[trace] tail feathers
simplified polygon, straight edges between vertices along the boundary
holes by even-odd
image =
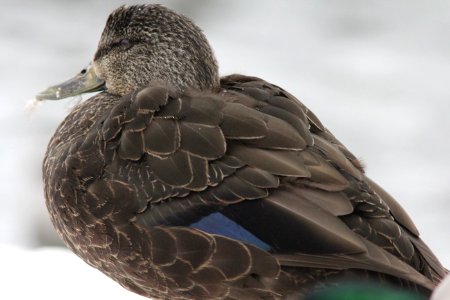
[[[276,255],[282,266],[291,266],[313,268],[332,269],[336,270],[359,269],[371,271],[396,277],[419,285],[429,290],[433,290],[437,283],[428,278],[407,264],[391,254],[381,249],[369,241],[363,240],[367,248],[367,252],[363,253],[347,254],[331,254],[317,255],[301,253],[297,253],[288,255]]]
[[[410,239],[415,247],[419,252],[429,267],[430,275],[433,282],[438,283],[450,272],[443,267],[439,261],[433,253],[428,247],[421,239],[412,237]]]

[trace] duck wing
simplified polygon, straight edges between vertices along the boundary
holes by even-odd
[[[438,261],[423,247],[414,224],[398,203],[367,178],[359,162],[321,123],[315,115],[294,97],[282,89],[257,78],[234,75],[222,79],[222,90],[217,94],[203,92],[179,94],[162,85],[153,85],[120,99],[98,126],[105,159],[103,173],[88,186],[86,197],[113,203],[114,208],[97,213],[98,218],[110,218],[119,237],[114,246],[117,250],[132,249],[144,256],[142,261],[149,261],[155,271],[152,276],[164,281],[166,290],[184,291],[197,297],[217,297],[226,295],[235,299],[268,292],[262,278],[278,281],[286,266],[341,270],[351,268],[375,271],[397,277],[431,289],[444,272]],[[249,278],[259,278],[251,286]]]

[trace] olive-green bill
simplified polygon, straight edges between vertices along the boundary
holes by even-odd
[[[56,85],[50,87],[40,93],[36,95],[36,99],[40,101],[45,100],[58,100],[73,96],[79,95],[85,93],[98,91],[105,90],[105,82],[97,76],[94,69],[91,64],[86,68],[84,69],[74,77],[68,80]]]

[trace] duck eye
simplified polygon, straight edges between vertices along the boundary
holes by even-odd
[[[127,49],[131,47],[131,44],[129,40],[127,39],[123,39],[120,41],[120,45],[126,49]]]

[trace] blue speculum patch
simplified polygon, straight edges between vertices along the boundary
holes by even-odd
[[[199,221],[190,225],[190,227],[198,229],[211,234],[216,234],[228,237],[246,243],[250,244],[268,252],[272,247],[258,238],[246,229],[227,217],[220,213],[216,212],[209,215],[205,217]]]

